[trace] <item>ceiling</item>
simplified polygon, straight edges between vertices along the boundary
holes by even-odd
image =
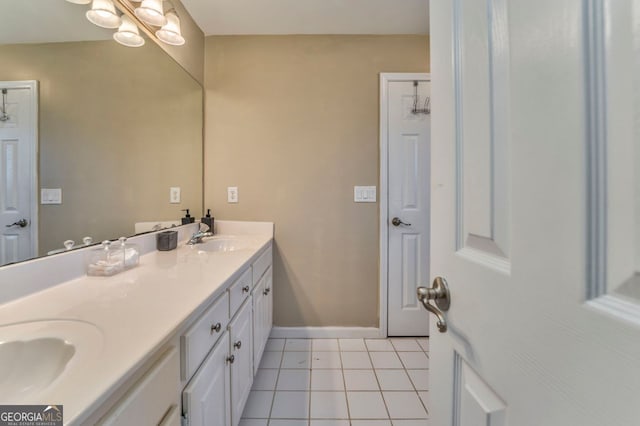
[[[206,35],[236,35],[247,34],[267,35],[290,34],[429,34],[429,11],[428,0],[182,0],[183,4]]]
[[[95,26],[88,21],[85,16],[88,6],[72,4],[63,0],[0,0],[0,44],[56,42],[96,40],[111,39],[114,30],[108,30]]]

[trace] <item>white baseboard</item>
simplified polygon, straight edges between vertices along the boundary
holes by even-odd
[[[280,327],[274,326],[269,337],[276,338],[382,338],[386,337],[386,333],[382,333],[381,329],[373,327]]]

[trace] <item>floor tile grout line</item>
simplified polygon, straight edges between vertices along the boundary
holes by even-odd
[[[344,370],[344,364],[342,358],[342,352],[339,338],[338,340],[338,345],[340,361],[342,378],[344,390],[344,396],[346,404],[347,410],[347,414],[349,423],[351,424],[351,412],[347,391],[346,380]],[[364,341],[363,339],[363,343],[364,345]]]

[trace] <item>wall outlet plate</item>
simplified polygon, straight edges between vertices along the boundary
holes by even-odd
[[[228,187],[227,190],[227,195],[228,203],[238,203],[238,197],[239,199],[238,192],[238,187]]]
[[[177,204],[181,202],[181,188],[179,187],[171,187],[170,190],[170,201],[168,201],[172,204]]]
[[[41,204],[62,204],[62,188],[41,188]]]
[[[374,203],[377,201],[376,186],[354,186],[354,202],[363,203]]]

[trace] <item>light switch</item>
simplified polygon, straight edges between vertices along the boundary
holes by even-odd
[[[228,203],[238,203],[238,197],[239,199],[238,192],[238,187],[229,187],[227,188],[228,196]]]
[[[181,202],[181,188],[179,187],[171,187],[170,190],[170,203],[175,204],[177,204]]]
[[[354,186],[354,202],[369,203],[375,203],[377,197],[376,190],[376,186]]]
[[[61,188],[41,188],[41,204],[62,204],[62,192]]]

